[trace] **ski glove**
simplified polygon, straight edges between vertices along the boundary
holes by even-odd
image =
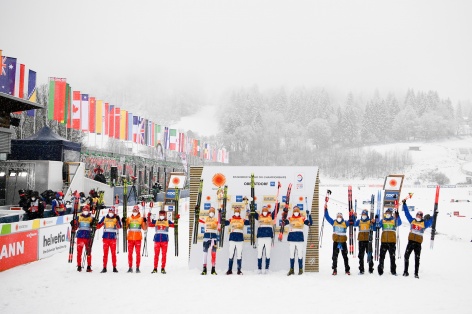
[[[116,215],[115,218],[118,222],[120,219],[119,215]]]
[[[143,221],[145,224],[147,221],[147,220],[144,216]]]
[[[125,224],[126,224],[126,219],[124,216],[122,219],[122,223]]]

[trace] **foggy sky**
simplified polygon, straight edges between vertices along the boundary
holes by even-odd
[[[452,101],[472,99],[472,1],[409,0],[405,1],[335,1],[225,0],[150,1],[94,0],[68,1],[2,0],[0,23],[0,48],[6,56],[16,57],[29,68],[37,70],[39,83],[45,83],[49,76],[66,77],[74,90],[93,93],[99,98],[111,97],[116,87],[130,86],[138,93],[151,89],[155,93],[166,93],[190,87],[214,96],[228,89],[257,85],[261,87],[296,86],[302,85],[324,87],[347,93],[349,91],[370,92],[377,88],[380,92],[394,91],[405,92],[408,87],[417,90],[438,90],[440,97],[451,97]]]

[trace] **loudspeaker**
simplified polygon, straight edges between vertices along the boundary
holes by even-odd
[[[115,180],[115,183],[118,179],[118,170],[116,166],[111,166],[110,173],[110,177],[112,181]]]

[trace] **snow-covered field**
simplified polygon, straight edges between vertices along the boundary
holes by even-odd
[[[376,274],[357,275],[358,259],[350,257],[352,276],[341,273],[335,277],[331,275],[331,227],[326,223],[322,247],[320,251],[320,272],[286,277],[286,271],[274,272],[268,275],[258,275],[252,272],[245,272],[243,276],[225,276],[226,269],[217,269],[218,276],[200,276],[201,269],[188,269],[188,216],[183,216],[180,221],[180,256],[175,258],[172,236],[169,248],[166,275],[151,273],[153,266],[153,251],[149,249],[149,257],[142,257],[141,274],[127,274],[127,254],[118,254],[118,274],[110,272],[101,275],[102,261],[101,239],[95,242],[93,253],[93,273],[77,272],[75,264],[67,264],[67,251],[52,257],[5,271],[0,274],[0,313],[45,313],[124,312],[201,313],[280,313],[289,312],[312,313],[326,313],[334,311],[345,311],[349,313],[367,313],[371,312],[394,313],[410,312],[421,313],[472,313],[469,303],[472,259],[471,227],[472,203],[451,203],[450,198],[472,198],[468,189],[442,189],[439,207],[438,229],[434,249],[430,250],[429,231],[425,237],[421,259],[420,278],[393,276],[387,272],[382,276]],[[403,191],[415,193],[409,204],[419,207],[427,213],[434,203],[434,188]],[[334,187],[330,206],[330,212],[343,210],[347,192],[346,187]],[[373,189],[362,188],[353,190],[353,197],[359,200],[359,209],[364,198],[377,191]],[[400,230],[402,253],[407,245],[408,226],[407,222]],[[398,261],[397,273],[403,273],[403,258]],[[457,210],[466,217],[450,217],[450,213]],[[410,259],[410,275],[414,262],[413,255]],[[148,237],[148,246],[152,249],[152,236]],[[256,261],[243,260],[243,269],[245,263],[256,263]],[[384,266],[389,269],[388,257]]]
[[[220,268],[217,276],[200,276],[201,269],[188,269],[188,216],[181,216],[179,237],[180,257],[174,257],[173,234],[169,246],[166,275],[151,273],[153,267],[152,230],[148,238],[149,256],[141,259],[141,274],[127,274],[127,255],[122,253],[122,246],[118,255],[118,274],[111,273],[111,258],[108,262],[109,273],[101,274],[103,252],[100,239],[95,241],[93,253],[93,273],[76,272],[76,264],[67,263],[67,251],[43,260],[14,268],[0,273],[0,313],[78,313],[91,312],[146,313],[150,312],[177,313],[324,313],[336,311],[351,313],[368,313],[372,312],[391,313],[472,313],[472,309],[469,305],[472,257],[472,202],[451,202],[451,199],[472,200],[472,187],[452,188],[441,188],[436,240],[432,251],[430,247],[430,231],[428,230],[423,244],[419,280],[412,277],[393,276],[387,271],[382,277],[376,273],[357,276],[358,258],[350,258],[351,276],[344,275],[341,270],[337,277],[331,276],[331,228],[326,222],[320,257],[320,272],[287,277],[289,262],[287,256],[287,270],[260,276],[246,270],[243,276],[225,276],[226,269]],[[421,152],[412,152],[415,164],[405,178],[402,198],[409,192],[413,192],[415,196],[407,203],[428,214],[433,210],[435,188],[422,181],[420,187],[415,186],[415,176],[423,171],[437,169],[447,174],[453,184],[465,181],[465,175],[460,168],[468,162],[458,160],[455,147],[472,147],[468,138],[464,141],[425,144],[421,144]],[[328,187],[333,192],[329,207],[331,215],[341,210],[347,215],[347,184],[353,184],[353,198],[358,199],[358,211],[369,206],[361,203],[375,193],[384,180],[343,182],[324,178],[321,173],[320,199]],[[403,225],[400,229],[402,257],[406,246],[409,226],[402,213]],[[397,273],[403,273],[403,257],[397,261]],[[410,258],[410,274],[413,274],[414,260],[413,254]],[[243,272],[245,264],[257,262],[243,258]],[[454,217],[454,211],[459,211],[464,217]],[[388,256],[385,262],[385,270],[389,269]],[[342,257],[337,262],[342,266]]]

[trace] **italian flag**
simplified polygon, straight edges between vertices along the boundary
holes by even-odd
[[[169,132],[169,149],[175,151],[177,150],[177,134],[176,129],[170,129]]]

